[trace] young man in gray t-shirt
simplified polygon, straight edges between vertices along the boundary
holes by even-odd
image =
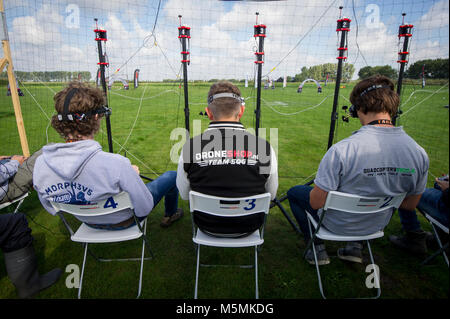
[[[402,208],[414,209],[419,201],[426,185],[429,162],[426,152],[410,137],[404,132],[402,127],[395,127],[391,120],[397,113],[399,99],[391,80],[383,76],[374,76],[358,83],[354,88],[350,97],[352,104],[351,112],[360,119],[362,127],[347,138],[333,145],[327,152],[320,163],[317,175],[314,181],[315,187],[299,185],[288,190],[288,197],[292,211],[302,230],[306,243],[311,239],[305,210],[318,217],[317,209],[324,207],[328,191],[337,191],[371,197],[390,196],[406,193],[406,197],[401,205]],[[328,210],[322,225],[332,232],[342,235],[367,235],[384,229],[394,212],[390,209],[374,214],[354,214]],[[346,247],[338,250],[338,255],[341,259],[362,263],[361,243],[348,243]],[[322,241],[316,239],[315,243],[319,264],[329,264],[329,259]],[[308,263],[315,264],[311,249],[305,254]]]

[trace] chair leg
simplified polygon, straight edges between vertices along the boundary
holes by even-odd
[[[198,299],[197,294],[198,290],[198,286],[199,268],[200,250],[200,246],[198,243],[197,248],[197,257],[196,274],[196,279],[195,286],[194,299]]]
[[[426,259],[422,262],[422,265],[424,265],[433,259],[438,255],[439,255],[441,252],[447,265],[448,266],[449,266],[449,262],[448,257],[445,251],[445,250],[448,246],[448,242],[447,244],[443,246],[438,233],[435,226],[434,226],[432,222],[431,224],[434,234],[435,237],[439,247],[440,247],[438,251],[436,252],[431,256]]]
[[[143,238],[142,248],[141,261],[140,270],[139,283],[138,290],[138,294],[136,298],[137,300],[140,296],[142,287],[142,284],[143,268],[145,253],[145,241]]]
[[[258,280],[258,246],[255,246],[255,293],[256,299],[259,299]]]
[[[143,234],[143,239],[146,245],[147,246],[150,253],[152,260],[154,257],[154,255],[151,249],[149,241],[146,234],[147,226],[147,218],[144,223],[144,229],[143,231],[141,230]]]
[[[326,297],[323,291],[323,287],[321,277],[318,263],[317,256],[315,248],[313,234],[312,230],[311,223],[308,218],[308,225],[311,237],[308,247],[311,246],[312,246],[315,263],[316,270],[318,278],[319,289],[323,299],[326,299]],[[306,255],[306,250],[305,253]]]
[[[430,256],[425,259],[422,263],[422,265],[425,265],[436,257],[442,253],[443,256],[445,261],[447,264],[448,267],[449,265],[448,258],[446,254],[445,249],[447,249],[449,245],[449,243],[445,243],[447,244],[443,246],[438,250]]]
[[[14,214],[16,214],[18,211],[24,200],[23,198],[22,200],[20,200],[15,209],[13,213]]]
[[[375,281],[377,285],[377,296],[371,299],[377,299],[380,297],[381,293],[381,285],[379,275],[377,269],[375,269]],[[371,264],[375,266],[377,264],[375,264],[369,241],[370,240],[366,240],[370,257],[371,263]]]
[[[86,260],[88,248],[88,243],[84,243],[84,256],[83,260],[81,273],[79,286],[78,293],[78,299],[81,299],[82,284],[83,282],[84,273]]]

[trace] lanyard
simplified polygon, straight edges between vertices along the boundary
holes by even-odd
[[[391,120],[385,119],[378,119],[380,120],[375,120],[367,124],[368,125],[380,125],[378,124],[392,125],[393,127],[393,122]]]

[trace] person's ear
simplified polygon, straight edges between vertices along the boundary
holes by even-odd
[[[209,119],[212,121],[214,120],[213,114],[212,113],[208,107],[206,107],[205,110]]]
[[[240,119],[242,117],[245,110],[245,105],[243,104],[241,104],[239,113],[238,114],[238,119]]]

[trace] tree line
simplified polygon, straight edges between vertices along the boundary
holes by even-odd
[[[91,73],[88,71],[37,71],[31,72],[19,71],[15,71],[16,77],[21,81],[38,81],[49,82],[53,81],[60,82],[66,82],[79,79],[79,76],[81,81],[89,81],[91,78]],[[4,79],[8,77],[5,71],[0,74],[0,78]]]
[[[445,59],[432,59],[420,60],[415,62],[408,66],[408,67],[404,74],[404,78],[417,79],[422,78],[422,74],[424,74],[426,79],[449,79],[449,58]],[[377,74],[383,75],[388,77],[392,79],[397,79],[398,75],[398,71],[387,64],[383,66],[368,66],[364,67],[359,70],[358,75],[360,79],[364,79]]]
[[[292,76],[287,76],[287,82],[301,82],[309,78],[314,79],[318,81],[326,81],[327,77],[329,81],[334,81],[337,76],[337,63],[326,63],[324,64],[316,65],[309,67],[302,67],[301,72]],[[349,82],[352,78],[355,71],[354,65],[349,63],[344,63],[342,70],[342,82]],[[283,78],[281,77],[277,79],[277,82],[283,82]]]

